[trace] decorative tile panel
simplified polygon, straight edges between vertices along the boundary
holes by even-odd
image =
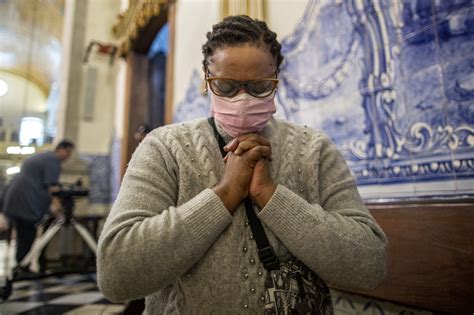
[[[387,0],[337,1],[309,0],[304,16],[291,34],[282,40],[282,49],[285,59],[279,76],[280,82],[276,97],[278,115],[299,124],[304,124],[325,131],[340,148],[357,179],[363,195],[368,198],[456,195],[474,195],[474,6],[472,1],[462,0],[413,0],[391,1]],[[209,115],[209,99],[200,94],[202,80],[199,70],[194,70],[185,100],[177,105],[174,120],[178,122]],[[386,190],[379,190],[382,184]]]
[[[111,201],[111,178],[110,157],[107,155],[82,155],[81,158],[88,163],[89,173],[89,202],[92,204],[109,204]]]

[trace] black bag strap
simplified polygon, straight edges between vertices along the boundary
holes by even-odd
[[[218,142],[220,151],[223,157],[225,157],[226,153],[224,150],[224,147],[226,144],[224,140],[218,132],[215,124],[214,117],[210,117],[209,116],[208,121],[212,128],[215,136]]]
[[[268,271],[275,270],[279,269],[279,260],[269,242],[263,227],[255,212],[253,208],[252,202],[250,198],[246,198],[244,201],[246,212],[251,230],[258,249],[258,256],[264,267]],[[223,149],[226,144],[224,140],[218,132],[214,121],[214,117],[209,117],[208,120],[209,123],[212,127],[216,138],[218,142],[221,153],[223,157],[227,154]]]
[[[253,209],[252,202],[248,197],[244,201],[246,212],[253,235],[255,241],[258,249],[258,256],[264,267],[268,271],[275,270],[279,269],[279,260],[269,242],[263,227],[254,210]]]

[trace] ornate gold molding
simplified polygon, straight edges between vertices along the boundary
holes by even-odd
[[[237,15],[244,14],[256,19],[264,21],[266,17],[266,0],[221,0],[221,19],[231,15]]]
[[[119,54],[124,57],[131,50],[133,41],[136,39],[141,29],[142,29],[147,25],[151,18],[160,14],[161,10],[166,10],[169,0],[130,0],[129,7],[126,11],[118,15],[118,20],[112,28],[112,34],[119,42]]]

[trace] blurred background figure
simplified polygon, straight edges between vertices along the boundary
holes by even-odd
[[[42,218],[46,214],[50,213],[54,216],[58,216],[60,207],[54,206],[57,202],[52,202],[51,193],[59,190],[59,178],[61,170],[61,163],[68,159],[72,155],[74,148],[74,143],[63,139],[56,147],[54,151],[39,153],[31,157],[25,161],[21,169],[20,173],[15,176],[8,188],[4,196],[4,206],[3,211],[17,231],[16,252],[16,260],[19,264],[30,250],[36,235],[36,225]]]
[[[152,129],[148,124],[142,123],[137,128],[134,137],[136,141],[138,141],[139,144]]]

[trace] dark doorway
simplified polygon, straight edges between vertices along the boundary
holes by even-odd
[[[153,128],[154,128],[164,125],[165,116],[166,70],[168,50],[168,37],[169,31],[168,25],[166,22],[156,36],[152,44],[148,53],[149,63],[149,119],[148,124]]]

